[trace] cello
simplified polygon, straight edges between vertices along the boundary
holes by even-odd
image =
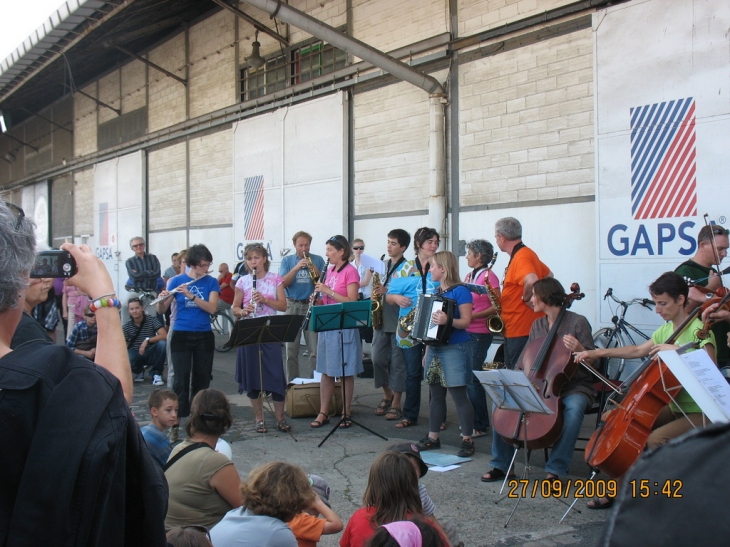
[[[592,468],[597,469],[610,478],[622,477],[639,457],[643,451],[660,411],[671,402],[672,395],[681,389],[681,384],[664,363],[660,362],[658,355],[647,359],[631,378],[624,382],[623,386],[630,386],[617,408],[611,411],[601,423],[591,437],[585,449],[585,460]],[[700,313],[708,306],[719,301],[723,305],[729,300],[730,294],[726,294],[722,299],[713,299],[706,304],[695,308],[669,338],[665,343],[672,344],[695,318]]]
[[[494,430],[512,445],[525,445],[529,449],[545,448],[553,445],[558,439],[562,431],[563,420],[560,393],[563,387],[571,378],[579,365],[573,359],[570,350],[564,346],[561,340],[556,340],[558,330],[565,312],[574,301],[585,297],[577,283],[573,283],[562,307],[553,325],[545,336],[536,338],[528,343],[520,356],[520,360],[515,369],[523,371],[533,385],[547,407],[551,409],[553,414],[534,414],[529,417],[529,429],[524,428],[523,413],[518,411],[498,408],[493,411],[492,422]]]

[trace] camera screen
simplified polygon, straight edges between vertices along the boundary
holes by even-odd
[[[36,258],[35,264],[31,272],[32,277],[58,277],[62,276],[58,266],[59,262],[59,256],[51,256],[39,254]]]

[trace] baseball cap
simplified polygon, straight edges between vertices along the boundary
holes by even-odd
[[[327,482],[320,476],[312,474],[309,474],[308,477],[310,480],[311,486],[314,491],[322,500],[327,506],[331,508],[331,505],[329,500],[330,492],[330,488]]]
[[[428,470],[428,466],[424,463],[420,454],[420,451],[417,445],[413,443],[398,443],[390,446],[387,450],[399,452],[404,454],[409,455],[417,459],[419,465],[420,471],[420,477],[422,477],[426,474]]]

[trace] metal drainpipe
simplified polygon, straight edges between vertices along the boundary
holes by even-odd
[[[242,0],[247,3],[330,44],[350,54],[366,61],[400,79],[419,87],[429,93],[430,109],[429,162],[429,226],[436,228],[440,233],[442,241],[447,241],[446,235],[445,152],[445,119],[443,106],[447,96],[445,89],[434,77],[425,74],[353,37],[343,34],[332,27],[278,0]]]

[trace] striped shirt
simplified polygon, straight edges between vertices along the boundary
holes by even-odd
[[[135,340],[135,335],[137,331],[137,327],[134,323],[133,319],[130,319],[123,327],[124,336],[127,343],[128,349],[138,350],[139,348],[146,338],[155,337],[159,329],[163,328],[163,326],[158,319],[145,313],[139,334]]]
[[[157,280],[160,276],[161,272],[161,267],[159,261],[155,255],[146,252],[142,257],[138,257],[136,254],[126,261],[126,267],[128,275],[132,282],[133,287],[149,290],[156,290],[157,284]]]

